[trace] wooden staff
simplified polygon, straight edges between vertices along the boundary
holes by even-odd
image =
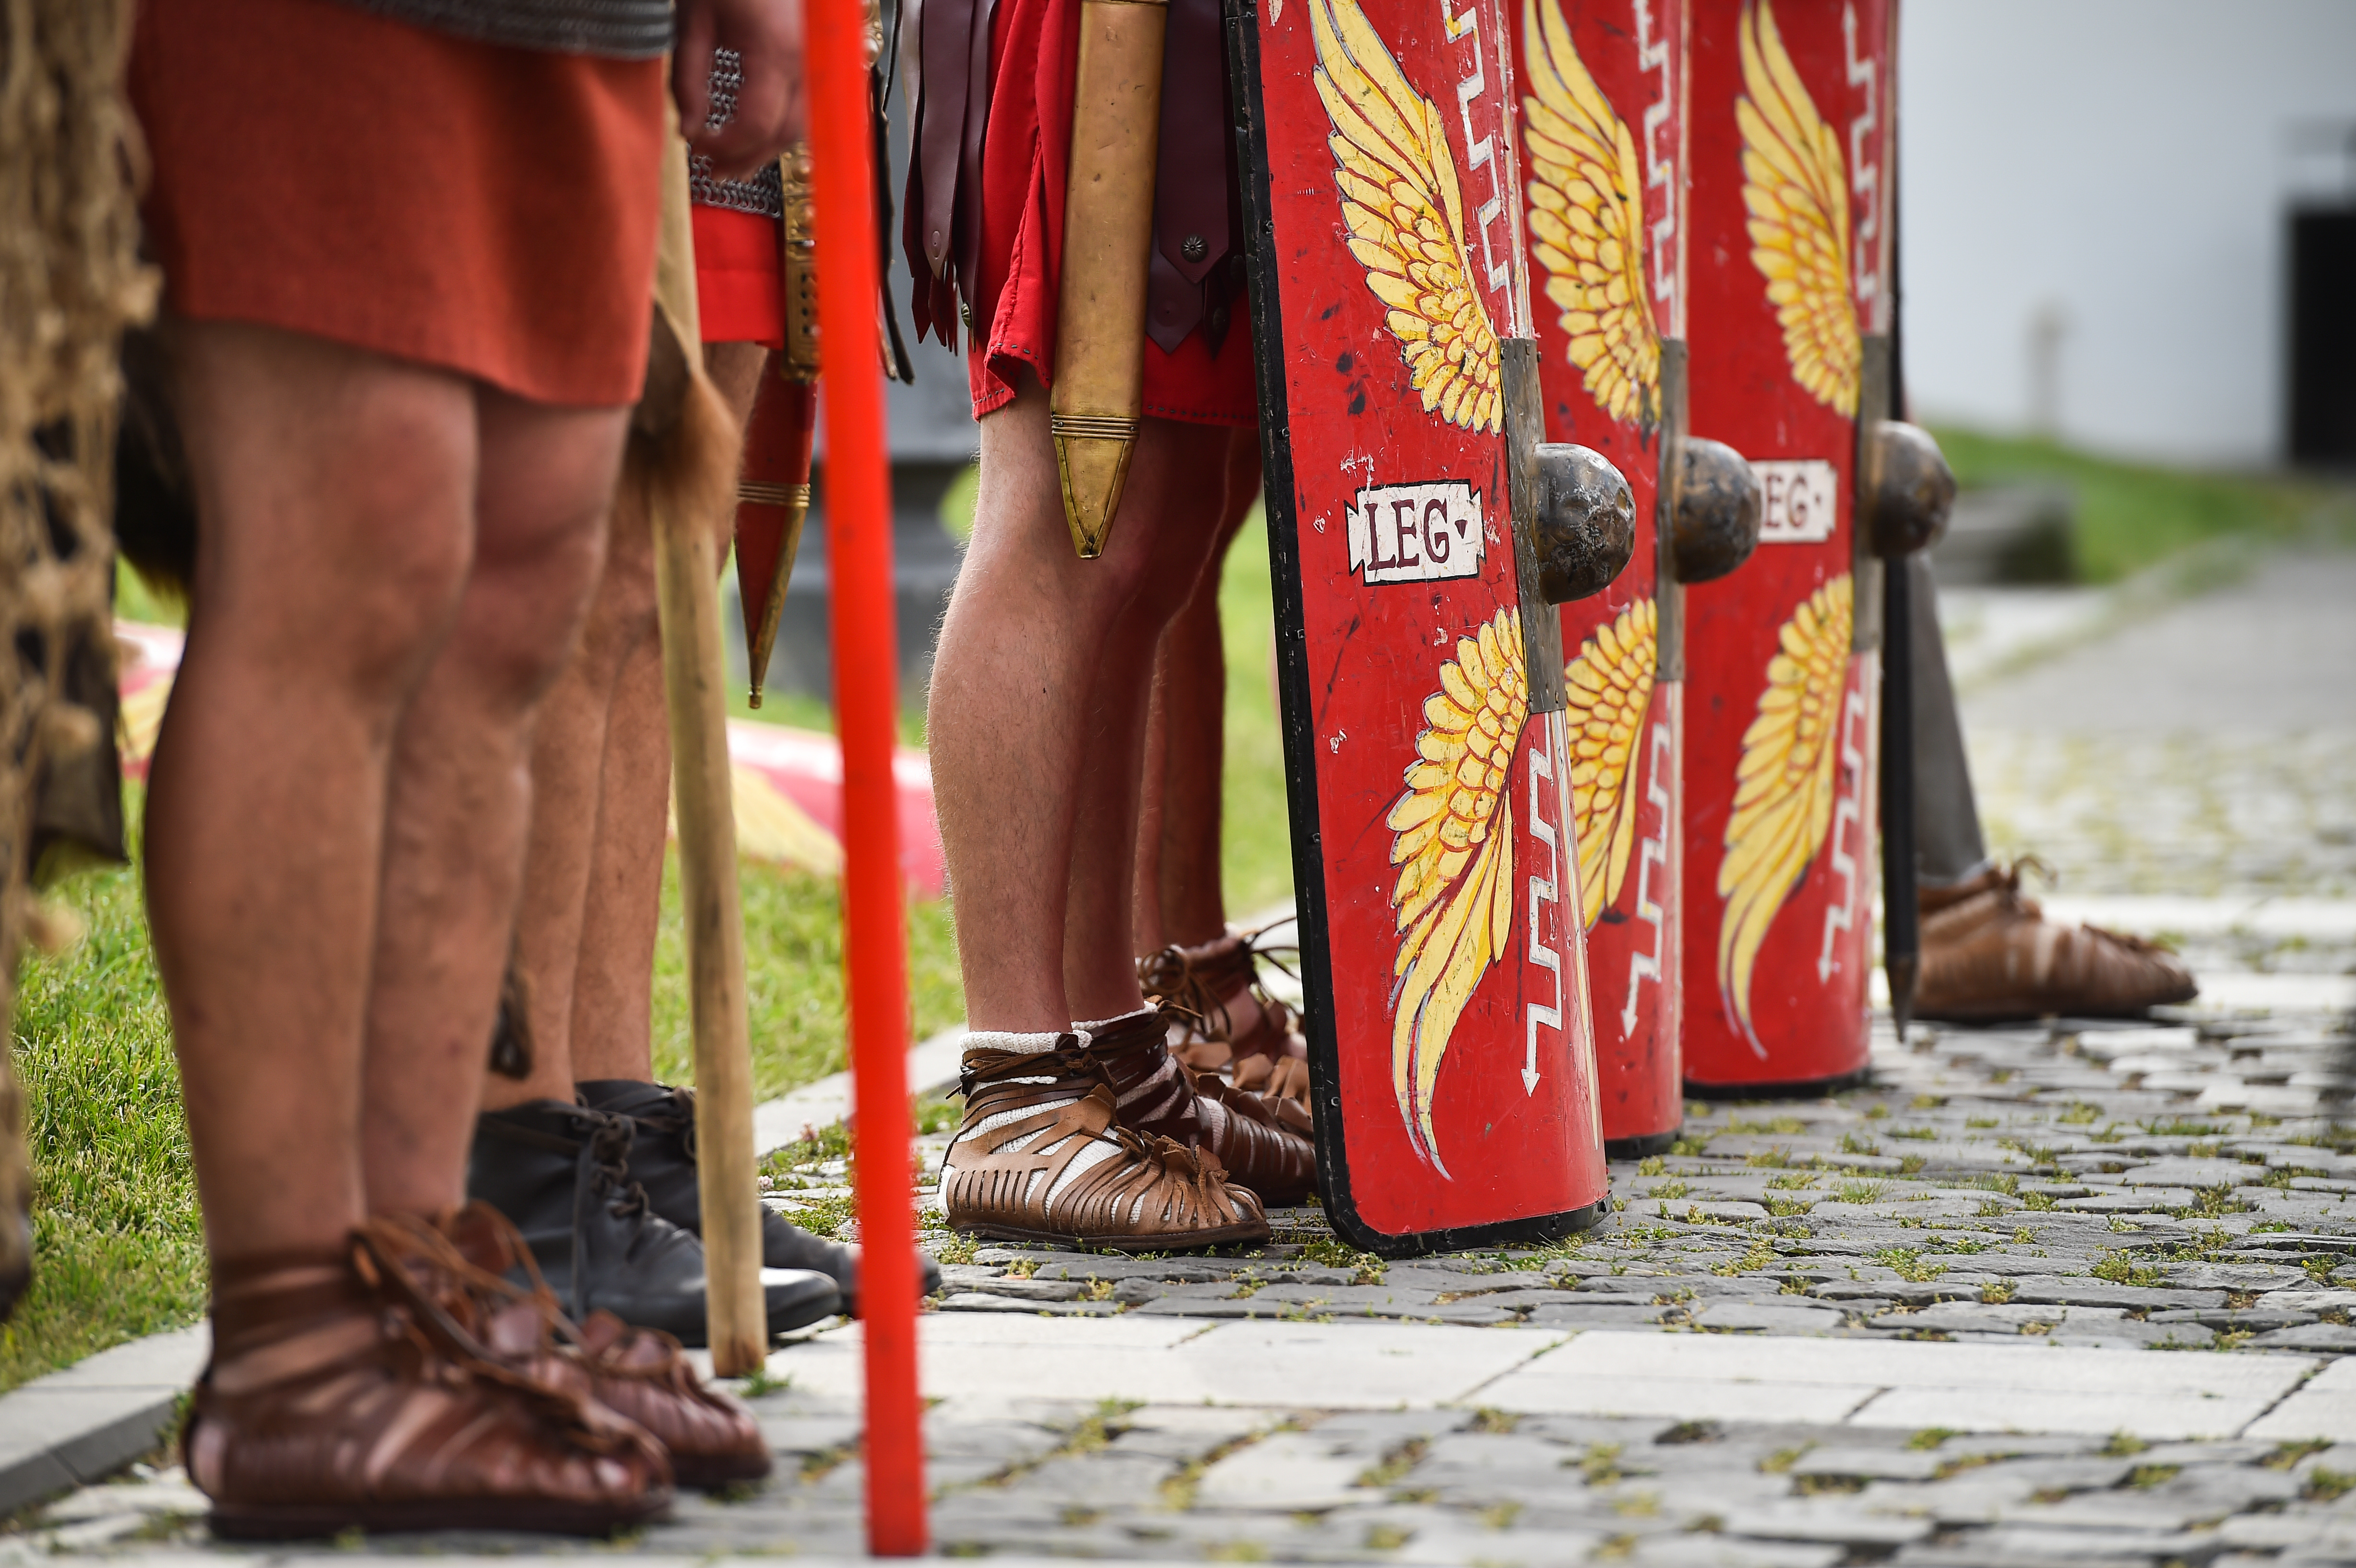
[[[668,484],[658,475],[647,485],[655,546],[661,656],[671,746],[695,1065],[698,1174],[702,1209],[709,1340],[715,1374],[746,1376],[766,1363],[768,1338],[761,1279],[761,1215],[755,1179],[744,952],[727,737],[717,539],[692,482]],[[674,470],[693,469],[697,437],[711,441],[713,411],[725,412],[702,373],[686,150],[672,115],[670,151],[663,162],[662,214],[656,282],[657,321],[647,403],[668,403]],[[659,405],[641,424],[664,421]]]

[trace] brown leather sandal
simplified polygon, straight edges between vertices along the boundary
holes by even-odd
[[[1258,966],[1261,959],[1291,972],[1276,955],[1292,949],[1262,944],[1263,931],[1226,933],[1204,944],[1168,946],[1137,960],[1140,986],[1149,1000],[1166,1007],[1185,1029],[1185,1037],[1173,1045],[1192,1067],[1226,1065],[1226,1057],[1209,1062],[1194,1060],[1195,1046],[1224,1045],[1236,1056],[1300,1054],[1290,1048],[1300,1034],[1300,1015],[1261,983]],[[1248,1033],[1237,1032],[1235,1004],[1248,994],[1258,1006],[1260,1019]]]
[[[1235,1182],[1250,1189],[1271,1207],[1298,1203],[1315,1189],[1314,1147],[1301,1132],[1284,1125],[1259,1096],[1235,1089],[1214,1075],[1191,1073],[1172,1055],[1159,1010],[1148,1008],[1089,1028],[1088,1054],[1103,1067],[1116,1094],[1120,1124],[1144,1135],[1163,1136],[1213,1153]]]
[[[669,1334],[629,1326],[610,1312],[596,1311],[577,1327],[563,1316],[517,1229],[489,1205],[476,1201],[428,1223],[421,1220],[408,1223],[418,1249],[409,1266],[450,1314],[509,1365],[544,1383],[588,1398],[646,1428],[667,1448],[678,1484],[704,1489],[762,1478],[772,1469],[771,1454],[754,1416],[737,1400],[701,1382]],[[511,1283],[510,1270],[524,1274],[530,1288]]]
[[[1313,1122],[1309,1104],[1310,1079],[1306,1061],[1296,1057],[1249,1056],[1237,1059],[1231,1070],[1230,1082],[1235,1092],[1256,1098],[1280,1125],[1306,1137],[1313,1137]]]
[[[1077,1243],[1120,1251],[1162,1251],[1266,1240],[1271,1232],[1255,1193],[1229,1183],[1215,1155],[1117,1125],[1114,1096],[1101,1067],[1075,1036],[1066,1035],[1055,1049],[1043,1052],[969,1051],[963,1068],[966,1115],[944,1158],[940,1188],[951,1228],[999,1239],[1055,1243]]]
[[[262,1540],[330,1536],[352,1528],[373,1531],[495,1528],[602,1536],[659,1518],[672,1501],[672,1472],[661,1445],[645,1430],[591,1400],[542,1383],[505,1364],[444,1310],[402,1264],[413,1244],[401,1227],[372,1221],[341,1246],[216,1261],[212,1360],[196,1390],[181,1439],[188,1477],[212,1501],[209,1527],[222,1538]]]
[[[2008,868],[1994,868],[1951,888],[1921,890],[1921,973],[1913,1008],[1917,1018],[1957,1021],[1993,1021],[2048,1016],[2136,1017],[2157,1005],[2188,1003],[2199,994],[2193,976],[2177,956],[2143,939],[2087,925],[2067,926],[2047,919],[2039,904],[2020,892],[2023,870],[2043,864],[2028,856]]]
[[[1278,955],[1290,949],[1264,944],[1261,932],[1230,933],[1195,946],[1168,946],[1138,961],[1140,983],[1146,997],[1162,1012],[1173,1054],[1198,1075],[1224,1071],[1236,1088],[1262,1100],[1277,1121],[1307,1136],[1312,1125],[1303,1019],[1260,981],[1258,965],[1263,960],[1291,973]],[[1258,1008],[1258,1021],[1248,1034],[1237,1033],[1236,1003],[1248,994]],[[1277,1065],[1289,1061],[1296,1064],[1290,1071]]]

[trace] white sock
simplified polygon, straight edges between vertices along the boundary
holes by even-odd
[[[965,1038],[962,1048],[968,1054],[980,1050],[1041,1055],[1054,1050],[1065,1032],[970,1031]],[[1119,1152],[1114,1144],[1093,1140],[1081,1148],[1061,1174],[1047,1195],[1045,1212],[1052,1214],[1056,1197],[1080,1175]],[[993,1114],[961,1130],[959,1136],[984,1131],[1036,1115],[1039,1111],[1077,1100],[1090,1085],[1071,1084],[1066,1093],[1057,1093],[1023,1108]],[[1061,1143],[1050,1126],[1018,1146],[1022,1153],[1041,1154]],[[957,1164],[958,1140],[943,1155],[944,1180]],[[1013,1081],[1043,1084],[1055,1084],[1056,1079],[1043,1076],[1022,1078]]]
[[[969,1031],[962,1041],[962,1051],[967,1054],[984,1050],[1030,1054],[1044,1053],[1053,1050],[1062,1032]]]

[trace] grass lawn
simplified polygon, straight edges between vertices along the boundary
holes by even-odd
[[[2073,491],[2077,504],[2073,540],[2077,576],[2096,584],[2115,581],[2193,546],[2227,535],[2253,535],[2284,540],[2317,536],[2356,543],[2356,512],[2346,488],[2265,475],[2187,472],[2098,457],[2044,441],[2000,437],[1942,426],[1935,433],[1960,482],[1966,489],[2019,482],[2057,483]]]
[[[1230,919],[1241,920],[1291,893],[1292,868],[1283,757],[1276,709],[1272,589],[1262,514],[1256,508],[1230,549],[1221,582],[1220,598],[1227,673],[1222,857],[1225,896]]]
[[[206,1271],[175,1064],[135,872],[119,870],[84,875],[51,893],[88,922],[88,934],[76,948],[54,959],[28,951],[21,972],[13,1059],[28,1100],[28,1129],[37,1179],[35,1282],[0,1334],[0,1390],[118,1342],[193,1321],[204,1309]]]

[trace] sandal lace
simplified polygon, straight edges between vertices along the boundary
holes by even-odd
[[[509,1390],[562,1424],[581,1442],[604,1454],[636,1445],[634,1431],[611,1419],[599,1419],[599,1410],[575,1394],[553,1387],[506,1364],[417,1280],[403,1254],[423,1253],[427,1263],[459,1278],[478,1273],[440,1232],[389,1217],[369,1221],[354,1235],[354,1265],[363,1281],[397,1308],[402,1333],[419,1348],[451,1365],[463,1376]],[[505,1290],[519,1290],[500,1280]]]
[[[1293,1026],[1293,1009],[1268,988],[1258,969],[1260,960],[1297,981],[1300,952],[1298,943],[1267,943],[1267,934],[1290,922],[1280,921],[1236,935],[1237,945],[1215,958],[1195,956],[1198,952],[1173,944],[1138,960],[1140,985],[1167,1022],[1179,1020],[1202,1040],[1233,1044],[1235,1024],[1227,1005],[1235,995],[1249,994],[1279,1035]],[[1244,982],[1241,987],[1232,987],[1239,973]]]

